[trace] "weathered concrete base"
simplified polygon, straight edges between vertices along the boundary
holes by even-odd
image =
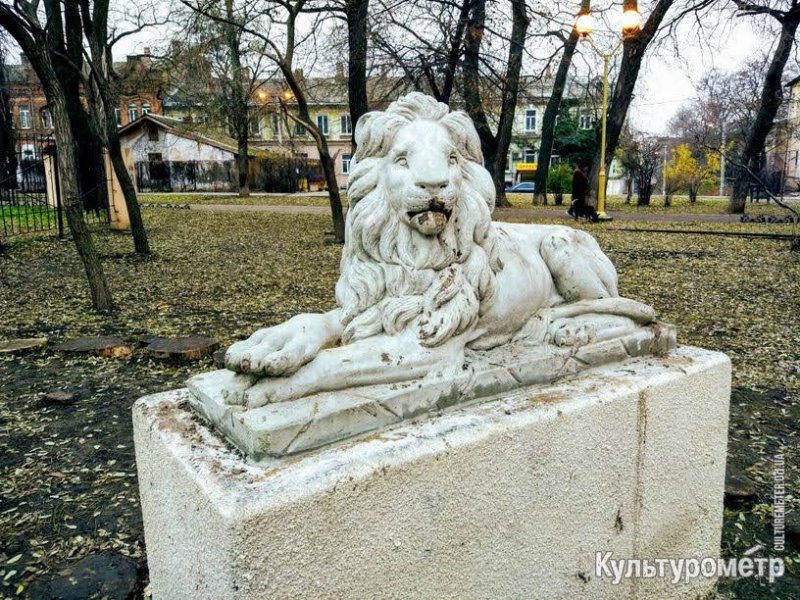
[[[714,583],[701,577],[685,585],[657,579],[624,580],[619,586],[595,574],[595,552],[613,551],[613,558],[715,557],[719,554],[731,365],[723,354],[683,346],[664,358],[640,358],[584,372],[568,382],[524,389],[497,399],[446,409],[442,414],[296,456],[250,465],[187,409],[187,389],[142,398],[134,407],[135,442],[151,582],[155,600],[290,598],[339,599],[398,598],[540,598],[545,599],[702,598]]]

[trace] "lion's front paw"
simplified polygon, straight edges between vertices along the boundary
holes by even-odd
[[[250,373],[255,375],[277,377],[289,375],[295,372],[315,356],[318,350],[316,346],[306,343],[301,336],[290,337],[278,332],[267,330],[261,330],[248,339],[233,344],[227,351],[225,357],[225,364],[226,368],[243,373]]]
[[[569,319],[559,319],[550,325],[549,336],[553,343],[558,346],[577,346],[584,345],[592,341],[596,336],[596,328],[591,324],[584,321]]]

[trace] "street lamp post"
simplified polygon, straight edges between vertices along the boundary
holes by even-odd
[[[575,23],[575,28],[582,39],[588,41],[591,47],[603,60],[603,87],[602,102],[600,160],[598,180],[597,203],[597,215],[599,221],[611,221],[612,217],[606,213],[605,209],[607,176],[606,167],[606,149],[609,73],[610,60],[626,40],[637,34],[641,26],[641,18],[637,5],[637,0],[624,0],[622,20],[622,36],[610,51],[605,52],[596,46],[590,35],[594,28],[594,24],[589,5],[589,0],[582,0],[582,6]]]

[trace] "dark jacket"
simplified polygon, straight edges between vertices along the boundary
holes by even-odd
[[[584,203],[586,200],[589,189],[589,182],[585,173],[578,168],[577,167],[573,173],[572,182],[572,199]]]

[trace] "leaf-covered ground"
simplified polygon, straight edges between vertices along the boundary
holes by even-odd
[[[189,204],[264,205],[268,206],[281,205],[325,207],[329,205],[327,195],[323,193],[309,195],[303,194],[255,194],[244,199],[232,194],[180,193],[178,194],[140,194],[141,203],[164,204]],[[697,202],[691,203],[687,196],[674,196],[670,207],[664,207],[663,198],[659,196],[654,196],[649,206],[638,206],[634,203],[626,203],[623,196],[610,196],[607,201],[607,211],[616,212],[662,215],[679,214],[726,214],[728,204],[726,199],[710,196],[699,197]],[[759,203],[747,203],[746,210],[747,215],[788,215],[788,211],[772,203],[763,200]],[[532,201],[532,194],[509,194],[508,198],[513,208],[535,209],[549,211],[560,207],[554,206],[552,196],[547,206],[533,206]],[[796,208],[800,208],[800,204],[796,198],[792,198],[787,201]],[[570,197],[567,193],[562,208],[566,210]],[[346,205],[347,199],[346,192],[342,191],[342,203]]]
[[[226,344],[264,325],[277,323],[299,312],[331,309],[340,248],[324,242],[331,225],[325,215],[144,210],[155,254],[149,261],[132,257],[129,237],[106,232],[97,237],[119,313],[107,318],[90,313],[83,273],[71,243],[41,237],[10,241],[5,255],[0,255],[0,339],[46,336],[54,343],[84,335],[112,334],[134,341],[157,335],[207,334]],[[152,359],[139,346],[130,359],[74,358],[46,350],[19,357],[0,357],[0,598],[24,597],[32,582],[85,555],[106,549],[139,559],[145,579],[145,552],[137,493],[130,416],[131,403],[144,394],[180,386],[189,374],[213,367],[210,360],[181,364]],[[681,342],[724,351],[733,359],[735,391],[731,407],[729,464],[749,475],[758,485],[758,498],[741,506],[726,508],[724,553],[735,557],[761,543],[770,551],[772,456],[784,452],[789,494],[796,493],[800,472],[800,447],[796,431],[800,416],[800,329],[797,322],[800,292],[800,255],[789,252],[788,241],[623,231],[618,224],[580,225],[594,232],[619,269],[622,293],[656,306],[663,319],[679,325]],[[790,574],[771,588],[752,581],[726,582],[719,592],[723,598],[800,598],[800,558],[796,541],[787,546]],[[713,224],[719,231],[785,231],[785,226]],[[59,404],[43,398],[57,389],[77,394],[73,403]],[[791,497],[788,505],[798,511],[798,499]]]

